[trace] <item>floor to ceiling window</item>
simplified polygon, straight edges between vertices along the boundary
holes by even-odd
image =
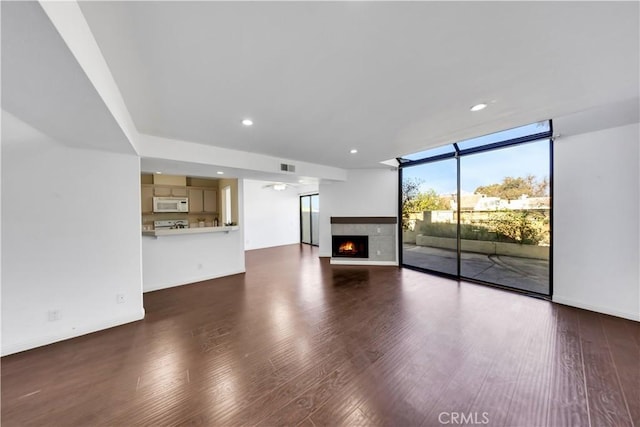
[[[310,244],[316,246],[319,244],[319,194],[314,194],[312,195],[308,195],[300,196],[300,219],[301,241],[303,243]]]
[[[405,199],[403,203],[403,263],[409,266],[454,275],[458,275],[457,246],[457,227],[455,219],[455,212],[452,208],[457,186],[457,164],[456,159],[450,158],[416,165],[411,168],[403,169],[402,193]]]
[[[444,274],[542,295],[551,295],[550,265],[551,253],[551,121],[545,121],[440,147],[400,158],[402,225],[402,264],[407,267]]]

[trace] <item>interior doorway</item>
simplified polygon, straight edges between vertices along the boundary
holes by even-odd
[[[309,244],[315,246],[319,246],[319,194],[312,194],[300,196],[300,239],[301,243]]]

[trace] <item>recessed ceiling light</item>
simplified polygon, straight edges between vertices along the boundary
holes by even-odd
[[[162,174],[162,172],[161,171],[157,171],[154,173],[158,174]]]
[[[350,152],[351,154],[355,154],[359,152],[358,151],[357,149],[351,149]]]
[[[474,112],[482,110],[486,108],[487,106],[487,104],[482,103],[474,105],[470,109],[470,111]]]
[[[217,171],[218,176],[219,175],[223,175],[225,173],[222,171]]]
[[[253,125],[253,121],[250,119],[247,118],[242,120],[242,124],[245,126],[251,126]]]

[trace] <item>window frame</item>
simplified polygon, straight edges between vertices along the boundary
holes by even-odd
[[[553,295],[553,240],[554,221],[553,172],[554,168],[553,157],[554,138],[553,133],[553,121],[549,118],[547,131],[491,143],[482,146],[460,149],[458,142],[450,143],[454,147],[454,152],[413,160],[397,157],[398,167],[398,215],[402,216],[402,197],[403,169],[414,166],[455,158],[457,171],[457,245],[457,274],[454,275],[404,264],[403,259],[403,227],[402,220],[398,221],[398,242],[399,266],[432,274],[492,286],[547,299],[551,299]],[[461,183],[460,157],[468,155],[496,150],[504,148],[548,139],[549,147],[549,184],[550,206],[549,220],[550,230],[549,265],[549,294],[543,294],[527,291],[498,284],[473,279],[461,276],[461,239],[460,235]]]

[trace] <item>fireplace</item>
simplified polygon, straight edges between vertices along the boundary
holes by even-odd
[[[357,258],[369,258],[369,247],[368,241],[369,239],[367,235],[348,236],[334,235],[332,238],[332,257]]]
[[[397,237],[398,225],[397,217],[376,217],[372,216],[366,217],[362,216],[342,217],[331,216],[330,220],[332,240],[331,255],[330,263],[337,265],[378,265],[397,266],[398,241]]]

